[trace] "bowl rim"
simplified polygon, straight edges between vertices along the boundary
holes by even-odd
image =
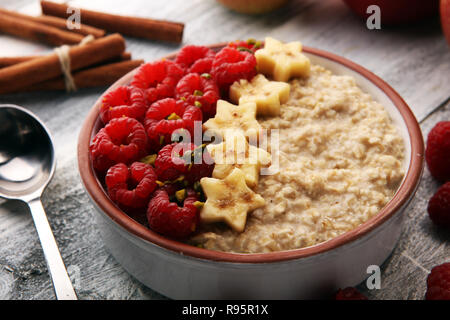
[[[249,254],[215,251],[186,244],[173,239],[167,238],[151,230],[135,221],[117,207],[109,198],[97,178],[90,161],[89,148],[93,131],[98,120],[99,112],[99,106],[103,95],[121,85],[125,85],[129,83],[135,71],[130,72],[117,81],[102,94],[91,109],[81,128],[78,143],[78,166],[82,182],[91,199],[99,209],[103,211],[112,221],[122,227],[128,232],[137,237],[177,254],[206,260],[239,263],[258,263],[279,262],[308,257],[329,251],[359,239],[383,224],[405,205],[414,193],[420,180],[424,163],[423,157],[424,153],[424,144],[421,129],[411,109],[396,91],[383,80],[367,69],[345,58],[326,51],[310,47],[304,46],[302,51],[334,61],[360,74],[382,90],[392,102],[399,112],[407,128],[411,147],[411,159],[404,179],[394,196],[376,215],[357,227],[337,237],[310,247],[266,253],[253,253]],[[207,46],[213,49],[219,49],[227,43],[220,43]],[[163,57],[172,60],[178,51]]]

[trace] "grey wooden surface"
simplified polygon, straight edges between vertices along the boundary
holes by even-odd
[[[450,51],[442,35],[438,19],[415,25],[371,31],[338,0],[292,0],[288,6],[268,15],[253,17],[233,13],[211,0],[195,0],[146,1],[142,0],[114,1],[97,0],[93,1],[71,1],[84,7],[118,13],[174,20],[186,23],[184,44],[204,44],[250,38],[263,39],[267,34],[286,41],[300,40],[306,45],[330,51],[355,61],[382,77],[401,94],[421,121],[434,109],[439,108],[421,123],[424,137],[438,120],[450,120],[450,105],[445,103],[450,96]],[[35,113],[46,123],[53,135],[58,163],[55,176],[44,195],[43,202],[64,260],[69,269],[80,299],[165,299],[161,295],[144,286],[130,276],[105,249],[94,222],[93,209],[81,184],[77,171],[76,146],[79,130],[85,116],[104,88],[82,90],[72,94],[50,92],[0,96],[0,102],[22,105]],[[450,260],[450,233],[434,227],[428,219],[426,211],[427,202],[438,186],[426,169],[417,194],[407,210],[404,229],[396,249],[382,267],[382,281],[380,290],[368,290],[363,283],[358,287],[372,299],[423,299],[426,288],[425,281],[428,272],[433,266]],[[55,299],[37,235],[27,207],[18,202],[0,200],[0,299]],[[178,46],[137,39],[127,38],[127,47],[135,57],[151,61],[179,48]],[[0,35],[0,55],[25,55],[47,52],[49,48],[24,42]],[[39,12],[38,0],[0,0],[0,6],[35,14]]]

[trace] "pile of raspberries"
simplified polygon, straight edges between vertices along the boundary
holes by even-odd
[[[198,181],[203,177],[211,177],[214,165],[204,146],[182,141],[175,136],[185,130],[190,133],[192,141],[194,136],[194,122],[203,122],[215,116],[217,99],[227,99],[229,86],[234,82],[243,79],[251,80],[256,73],[256,61],[254,54],[260,43],[252,41],[240,41],[229,44],[217,52],[207,47],[191,45],[184,47],[173,61],[164,59],[159,61],[144,64],[138,69],[129,85],[119,87],[104,96],[100,107],[100,117],[104,125],[92,140],[90,147],[91,160],[98,177],[104,182],[108,195],[121,209],[132,217],[144,217],[143,221],[154,231],[169,237],[182,238],[189,236],[195,231],[199,218],[199,211],[205,198]],[[190,161],[198,154],[209,161]]]
[[[436,124],[428,134],[425,157],[427,165],[431,175],[442,184],[435,194],[431,198],[428,203],[428,213],[431,220],[434,224],[443,229],[450,231],[450,121],[441,121]],[[431,300],[450,300],[450,262],[434,267],[431,271],[427,279],[427,290],[426,299]]]

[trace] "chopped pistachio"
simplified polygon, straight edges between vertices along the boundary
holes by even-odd
[[[171,113],[167,118],[167,120],[175,120],[182,119],[175,113]]]
[[[162,182],[158,180],[156,180],[156,184],[161,187],[164,186],[164,182]]]
[[[197,209],[201,209],[204,205],[204,202],[199,201],[195,201],[193,204]]]
[[[201,77],[208,79],[211,79],[212,78],[211,74],[207,73],[203,73],[202,75],[201,73]]]
[[[237,50],[242,51],[244,51],[252,53],[254,52],[249,49],[244,47],[239,46],[238,48],[237,46]]]
[[[176,199],[180,202],[184,201],[185,197],[186,199],[187,194],[186,189],[183,189],[176,191],[175,194]]]
[[[139,161],[147,164],[154,165],[157,155],[158,154],[150,154],[152,155],[147,155],[147,156],[139,160]]]
[[[201,190],[201,185],[199,181],[195,181],[197,182],[194,182],[193,187],[195,191],[197,191]]]
[[[195,90],[193,94],[195,96],[203,96],[203,92],[199,90]]]
[[[202,103],[198,101],[195,101],[194,105],[197,107],[200,107],[198,108],[202,107]]]
[[[178,178],[173,181],[175,182],[179,182],[184,180],[185,178],[185,176],[184,175],[180,175],[180,177],[178,177]]]

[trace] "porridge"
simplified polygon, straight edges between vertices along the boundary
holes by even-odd
[[[355,228],[377,214],[384,205],[392,198],[403,178],[404,143],[385,109],[359,88],[352,77],[335,75],[321,66],[311,64],[308,76],[289,81],[291,88],[288,100],[280,106],[279,116],[257,118],[263,129],[279,129],[279,171],[272,175],[261,175],[255,192],[264,198],[265,205],[249,213],[244,232],[238,232],[220,223],[202,225],[198,233],[190,239],[189,243],[213,250],[241,253],[256,253],[295,249],[314,245],[329,240]]]

